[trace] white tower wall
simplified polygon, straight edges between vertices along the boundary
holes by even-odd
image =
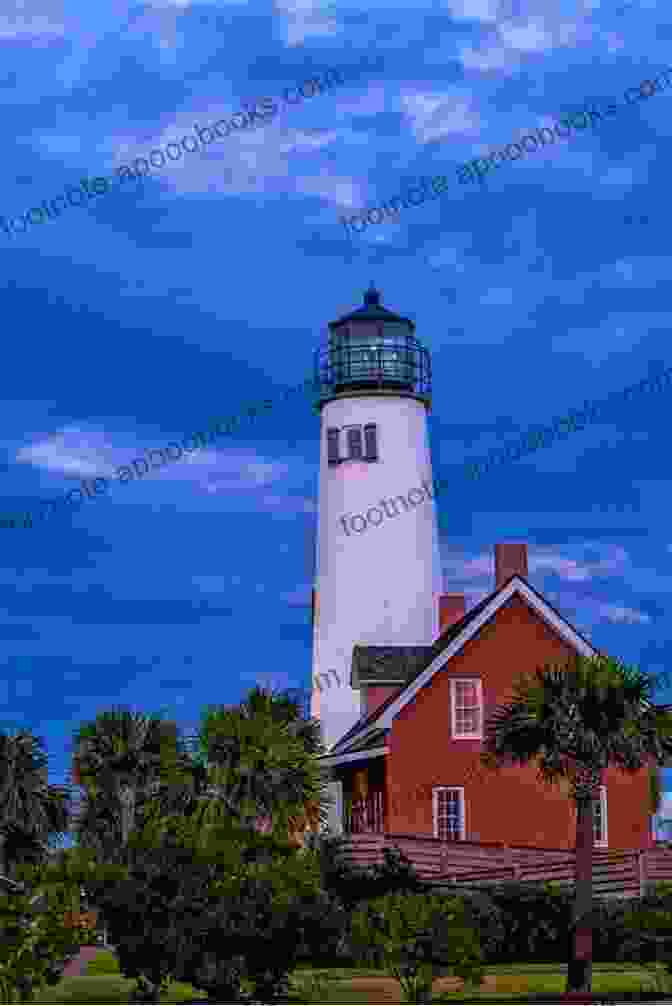
[[[422,484],[432,493],[433,480],[425,404],[413,397],[387,391],[381,394],[352,392],[327,402],[322,408],[316,570],[317,605],[314,632],[312,714],[320,718],[325,742],[329,748],[354,724],[361,714],[360,693],[349,686],[353,645],[430,645],[437,637],[441,575],[435,505]],[[377,426],[378,461],[347,460],[339,464],[328,464],[327,428],[373,423]],[[353,530],[352,516],[373,517],[364,530]],[[397,497],[404,495],[408,510]],[[336,671],[340,684],[336,680],[330,670]],[[381,501],[389,501],[386,512]]]

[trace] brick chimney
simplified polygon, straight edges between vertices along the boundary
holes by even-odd
[[[440,596],[439,601],[439,635],[449,626],[460,620],[466,613],[466,603],[464,594],[445,594]]]
[[[495,588],[499,589],[511,576],[516,575],[527,578],[528,574],[527,543],[504,543],[495,545]]]

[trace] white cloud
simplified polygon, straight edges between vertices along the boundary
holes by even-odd
[[[481,126],[480,117],[474,109],[471,97],[458,90],[447,92],[426,92],[404,93],[401,97],[401,104],[406,117],[409,121],[415,140],[421,144],[445,137],[458,136],[477,132]]]
[[[651,622],[650,616],[631,608],[610,604],[597,604],[597,612],[605,619],[611,622],[617,623],[624,622],[628,624],[647,623]]]
[[[19,449],[16,456],[16,461],[31,464],[35,467],[64,475],[83,478],[99,476],[112,476],[115,470],[105,461],[100,452],[102,445],[94,444],[95,435],[83,431],[77,427],[66,427],[63,431],[50,434],[47,439],[41,440],[29,446]]]
[[[133,461],[137,462],[144,482],[166,481],[190,484],[199,491],[208,494],[255,491],[286,479],[289,473],[302,477],[304,472],[284,461],[268,460],[251,450],[232,449],[224,445],[219,449],[202,449],[160,466],[160,454],[149,454],[169,442],[167,437],[159,440],[155,447],[115,446],[115,440],[122,444],[130,438],[126,435],[112,435],[75,426],[70,426],[39,439],[32,445],[20,448],[15,456],[17,460],[49,473],[77,479],[100,477],[116,479],[120,467],[131,468]],[[265,505],[286,505],[290,497],[269,496]],[[292,509],[309,509],[293,497]],[[141,461],[157,465],[144,474]],[[184,435],[177,435],[172,443],[179,443]]]

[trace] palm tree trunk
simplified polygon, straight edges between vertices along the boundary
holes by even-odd
[[[132,786],[127,785],[122,788],[120,794],[122,834],[122,845],[126,847],[130,834],[133,829],[135,816],[135,793]]]
[[[577,819],[575,862],[575,896],[572,935],[573,944],[568,967],[566,992],[590,992],[592,985],[592,946],[593,940],[592,917],[592,875],[594,835],[593,806],[592,800],[581,799],[576,801]]]

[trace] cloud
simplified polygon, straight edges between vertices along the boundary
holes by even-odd
[[[147,456],[147,452],[156,448],[116,446],[130,439],[126,434],[113,435],[76,426],[70,426],[39,438],[36,442],[17,451],[16,460],[52,474],[58,474],[68,478],[116,477],[120,466],[131,466],[133,461]],[[209,494],[253,491],[276,483],[285,478],[291,470],[293,474],[297,471],[296,462],[292,467],[285,461],[266,460],[253,451],[223,447],[219,449],[202,449],[170,463],[154,467],[142,478],[146,482],[158,480],[193,483],[196,488]],[[157,442],[165,444],[170,440],[166,437]],[[184,435],[179,434],[173,442],[179,442]],[[278,502],[285,497],[277,497]]]
[[[283,495],[273,494],[269,494],[262,497],[260,502],[264,506],[285,512],[284,516],[291,517],[297,513],[317,514],[317,504],[313,499],[289,494]]]
[[[460,136],[477,133],[481,125],[480,117],[474,110],[471,96],[456,90],[446,92],[418,92],[402,94],[401,103],[406,117],[409,122],[416,142],[423,144],[446,137]]]
[[[276,482],[287,474],[290,470],[290,465],[283,463],[271,463],[254,460],[222,458],[217,472],[206,484],[207,493],[228,492],[232,490],[250,490]]]
[[[580,561],[563,556],[554,551],[538,549],[530,550],[528,558],[528,564],[530,573],[546,570],[554,573],[562,579],[571,582],[584,582],[606,574],[620,572],[629,560],[628,554],[621,546],[586,543],[580,547],[584,550],[606,550],[607,554],[604,558],[592,562]],[[553,545],[551,549],[557,548]]]
[[[460,581],[477,579],[485,576],[492,577],[494,572],[494,556],[490,553],[483,553],[477,557],[469,559],[453,556],[443,562],[443,567],[446,577],[450,580]]]
[[[608,621],[615,623],[619,623],[624,622],[628,624],[645,623],[650,623],[651,619],[647,614],[638,611],[634,609],[616,605],[600,603],[596,607],[599,615]]]
[[[53,433],[31,445],[20,449],[15,456],[17,461],[64,475],[83,478],[98,476],[113,476],[114,470],[101,456],[102,443],[95,443],[96,434],[84,432],[80,427],[64,427],[62,432]]]
[[[335,5],[329,0],[276,0],[275,6],[277,19],[283,23],[286,44],[291,47],[303,45],[307,39],[333,36],[339,33],[339,23],[333,15]]]
[[[0,40],[33,40],[38,37],[46,37],[53,36],[62,37],[66,35],[66,27],[64,23],[54,19],[47,13],[19,14],[21,15],[2,13],[0,17]]]

